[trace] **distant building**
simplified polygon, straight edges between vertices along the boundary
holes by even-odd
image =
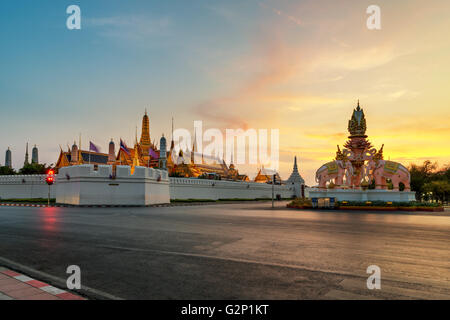
[[[55,167],[57,169],[68,166],[84,164],[103,165],[126,165],[131,166],[133,173],[136,166],[153,167],[157,167],[159,164],[159,157],[160,151],[158,151],[154,143],[151,142],[150,137],[149,118],[146,111],[142,121],[142,134],[139,142],[136,140],[134,148],[129,148],[125,146],[119,149],[116,156],[115,144],[112,139],[109,145],[108,154],[82,150],[77,146],[75,142],[71,149],[65,152],[61,150],[60,154]]]
[[[111,141],[109,145],[108,162],[108,164],[115,164],[116,159],[115,150],[115,144],[112,138]]]
[[[156,168],[166,168],[171,176],[186,177],[198,177],[204,174],[218,174],[222,179],[242,181],[248,181],[247,175],[240,175],[232,163],[229,168],[222,159],[213,159],[198,152],[196,146],[195,140],[191,151],[185,156],[181,150],[176,155],[174,150],[173,131],[170,150],[167,150],[167,139],[163,136],[160,140],[159,150],[154,142],[150,137],[150,128],[149,117],[146,111],[142,121],[142,130],[139,142],[136,132],[136,139],[134,147],[129,147],[124,144],[120,146],[116,157],[114,141],[109,142],[109,154],[80,150],[75,142],[72,148],[65,152],[61,150],[58,160],[56,163],[56,169],[67,166],[84,164],[105,165],[126,165],[131,167],[133,173],[136,166]],[[172,132],[173,130],[173,121],[172,123]]]
[[[109,155],[107,154],[99,153],[88,151],[80,150],[75,141],[72,148],[65,152],[61,150],[60,154],[55,167],[57,170],[63,167],[75,165],[85,164],[102,165],[108,165]]]
[[[24,165],[29,165],[29,158],[28,147],[28,143],[27,141],[26,147],[26,151],[25,156]]]
[[[276,172],[271,170],[264,169],[264,167],[262,167],[258,172],[254,179],[254,182],[261,183],[272,183],[273,177],[275,173],[275,183],[281,183],[281,178],[279,174],[279,173]]]
[[[137,137],[133,148],[126,147],[125,151],[124,148],[120,148],[117,155],[116,160],[116,165],[127,165],[131,166],[133,172],[135,166],[153,167],[158,167],[159,163],[159,152],[153,141],[151,141],[150,134],[149,116],[148,116],[146,111],[142,121],[142,128],[140,140],[138,143]]]
[[[37,145],[36,147],[36,144],[32,150],[32,162],[33,164],[37,164],[39,163],[38,150]]]
[[[160,140],[160,145],[159,168],[162,169],[167,169],[167,144],[166,139],[163,134]]]
[[[295,156],[294,160],[294,164],[293,171],[290,176],[286,182],[286,184],[290,185],[294,185],[295,193],[296,197],[304,197],[305,193],[304,195],[305,182],[304,180],[299,173],[297,165],[297,157]]]
[[[11,168],[12,170],[12,154],[10,149],[9,146],[6,152],[5,159],[5,166]]]
[[[294,160],[294,164],[293,171],[287,181],[287,183],[292,184],[296,183],[305,184],[305,182],[304,180],[299,173],[297,163],[297,157],[295,156]]]

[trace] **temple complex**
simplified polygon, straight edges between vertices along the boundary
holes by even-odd
[[[170,176],[183,177],[208,178],[212,175],[219,179],[239,181],[249,181],[248,175],[240,175],[232,162],[229,167],[222,159],[208,159],[202,154],[197,152],[195,138],[190,154],[185,154],[180,150],[178,154],[174,154],[174,147],[173,134],[169,151],[166,149],[166,140],[163,135],[160,140],[160,146],[164,151],[159,150],[154,141],[151,141],[149,117],[146,111],[142,121],[142,128],[140,140],[138,142],[137,132],[134,147],[129,147],[121,140],[117,156],[116,154],[114,141],[109,142],[109,153],[103,153],[83,150],[74,142],[73,146],[66,151],[61,150],[58,160],[55,167],[57,170],[63,167],[83,164],[104,165],[129,165],[133,173],[136,166],[156,168],[163,168],[168,170]]]

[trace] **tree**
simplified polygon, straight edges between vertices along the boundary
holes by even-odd
[[[5,166],[1,166],[0,169],[0,175],[12,175],[16,174],[15,170],[9,167]]]
[[[432,198],[441,202],[447,202],[449,198],[450,190],[450,185],[449,181],[445,180],[436,180],[425,184],[423,188],[426,193],[430,193],[432,194]]]
[[[411,190],[416,192],[416,196],[417,200],[421,200],[424,192],[424,185],[429,182],[431,182],[434,175],[438,166],[437,167],[437,162],[433,163],[429,160],[425,160],[423,165],[410,164],[409,170],[411,177],[410,186],[411,184]]]
[[[26,164],[23,168],[19,170],[19,174],[25,175],[40,174],[46,174],[50,167],[47,167],[46,164],[39,164],[34,163],[30,164]]]

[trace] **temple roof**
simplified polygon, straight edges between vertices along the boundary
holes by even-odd
[[[108,162],[108,154],[103,154],[87,151],[81,151],[81,154],[83,162],[88,163],[103,164],[107,164]]]

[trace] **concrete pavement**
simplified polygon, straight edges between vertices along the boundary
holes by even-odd
[[[327,212],[286,210],[280,202],[275,210],[270,209],[270,202],[234,204],[148,208],[0,208],[0,256],[62,280],[67,279],[66,268],[70,265],[79,265],[82,272],[82,286],[125,299],[390,299],[450,299],[450,246],[450,217],[425,214],[369,213],[334,211]],[[368,276],[366,268],[374,264],[381,268],[382,290],[368,290],[365,284]]]

